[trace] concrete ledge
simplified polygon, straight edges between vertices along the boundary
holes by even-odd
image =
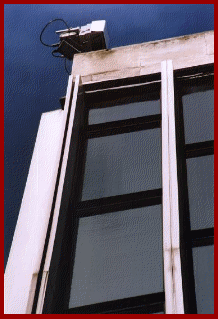
[[[140,69],[139,67],[137,68],[129,68],[123,69],[116,71],[108,72],[97,74],[92,75],[91,77],[92,81],[96,82],[97,81],[111,80],[113,79],[129,77],[139,76],[140,74]]]
[[[214,54],[214,33],[210,32],[206,33],[205,32],[205,36],[206,46],[207,54],[211,55]]]
[[[173,64],[174,70],[179,69],[180,69],[197,66],[200,65],[209,64],[214,63],[214,55],[207,55],[203,56],[198,56],[192,57],[194,56],[187,57],[181,58],[183,59],[173,60]]]
[[[172,60],[175,69],[190,67],[214,62],[214,30],[200,33],[155,41],[116,48],[109,50],[102,50],[79,54],[75,54],[72,71],[73,75],[80,74],[82,79],[82,83],[101,81],[156,73],[160,72],[161,66],[160,67],[161,61],[169,59]]]

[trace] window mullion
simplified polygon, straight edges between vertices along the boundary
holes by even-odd
[[[176,314],[184,314],[184,304],[183,299],[182,280],[181,269],[180,246],[180,242],[179,215],[178,190],[177,166],[176,147],[175,120],[174,92],[173,66],[171,59],[166,61],[167,77],[167,88],[168,104],[169,126],[169,161],[170,183],[170,220],[172,252],[173,278],[175,308]]]
[[[171,222],[170,209],[170,182],[169,159],[169,136],[168,101],[168,94],[167,71],[167,62],[163,61],[161,64],[161,97],[162,119],[162,192],[163,196],[162,200],[163,212],[163,246],[164,268],[164,277],[165,299],[165,314],[173,314],[175,313],[173,297],[173,284],[172,261],[172,254],[171,233],[170,226]]]

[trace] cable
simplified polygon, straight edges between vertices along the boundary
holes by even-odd
[[[56,58],[66,58],[62,55],[57,55],[53,54],[58,51],[57,50],[53,50],[52,52],[52,56]]]
[[[71,75],[71,73],[69,73],[68,69],[67,71],[67,67],[66,63],[67,59],[65,58],[64,64],[66,72],[69,74],[67,75]]]
[[[71,75],[71,74],[67,69],[67,63],[66,65],[67,61],[67,58],[65,57],[60,55],[60,56],[54,54],[54,52],[57,50],[53,50],[55,51],[52,51],[52,55],[57,58],[64,58],[65,59],[64,62],[65,71],[69,74],[67,75]]]
[[[60,43],[52,44],[52,45],[44,43],[42,40],[42,36],[46,28],[52,23],[56,21],[61,21],[66,25],[68,30],[70,30],[70,28],[64,20],[60,18],[55,18],[57,19],[54,19],[47,23],[41,32],[40,37],[40,42],[45,46],[55,48],[53,47],[57,47],[61,44]],[[57,52],[57,50],[53,50],[52,52],[52,56],[56,58],[65,58],[64,63],[65,71],[69,74],[67,75],[71,75],[71,72],[70,74],[67,68],[66,62],[67,58],[62,55],[55,55],[55,52]],[[73,49],[80,53],[82,51],[80,51],[76,48],[71,45],[70,45]]]
[[[56,21],[61,21],[66,25],[68,29],[70,29],[66,22],[62,19],[58,18],[57,18],[55,19],[54,19],[47,23],[41,32],[40,37],[40,42],[44,45],[48,47],[55,47],[59,45],[59,43],[57,44],[52,44],[54,45],[47,44],[42,41],[42,35],[47,27],[47,26]]]
[[[52,55],[57,58],[64,58],[64,60],[65,58],[64,63],[65,70],[69,76],[70,75],[72,74],[68,72],[70,71],[67,70],[67,64],[66,66],[67,58],[61,55],[59,56],[54,54],[54,52],[57,50],[53,50],[55,51],[52,51]]]

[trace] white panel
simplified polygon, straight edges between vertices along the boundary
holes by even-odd
[[[162,200],[163,210],[163,243],[164,265],[164,277],[165,299],[165,310],[166,314],[174,314],[173,293],[172,263],[171,246],[171,232],[170,227],[171,223],[170,214],[170,201],[169,203],[170,193],[169,191],[170,187],[169,164],[169,152],[168,147],[169,131],[168,127],[169,123],[168,118],[168,106],[167,73],[167,64],[165,60],[161,64],[161,101],[162,123],[162,190],[163,196]]]
[[[109,40],[109,38],[106,25],[106,21],[104,20],[100,20],[96,21],[92,21],[91,26],[91,32],[102,32],[105,40],[106,46],[106,48],[108,48]]]
[[[44,244],[51,208],[59,161],[62,142],[63,120],[64,111],[60,110],[42,115],[29,172],[19,215],[7,265],[5,272],[5,314],[25,314],[29,297],[30,290],[32,290],[32,277],[37,275],[39,270]]]
[[[103,32],[106,27],[106,21],[104,20],[98,20],[96,21],[92,21],[91,26],[91,31],[99,32]]]
[[[168,95],[169,133],[169,149],[170,171],[170,200],[171,222],[171,231],[173,267],[174,293],[175,302],[176,310],[176,314],[183,314],[184,310],[182,284],[181,270],[180,251],[179,225],[179,217],[178,194],[178,188],[177,169],[176,146],[175,123],[174,91],[173,66],[171,60],[167,60]]]

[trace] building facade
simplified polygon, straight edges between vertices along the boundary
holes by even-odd
[[[5,313],[69,314],[74,313],[142,314],[149,313],[181,314],[192,313],[213,313],[213,243],[214,233],[213,210],[213,161],[214,147],[213,126],[214,32],[210,31],[191,35],[106,50],[75,54],[63,109],[42,114],[36,142],[19,216],[5,273]]]

